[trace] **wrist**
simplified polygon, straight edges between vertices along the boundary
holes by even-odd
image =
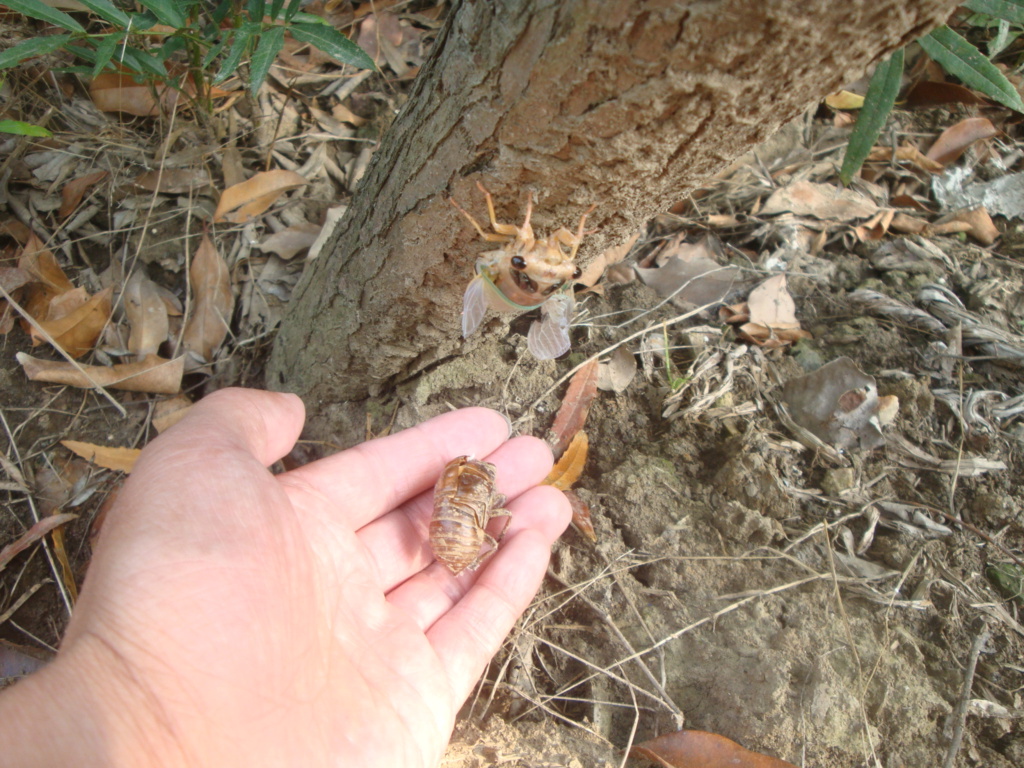
[[[59,655],[51,664],[14,685],[0,695],[0,743],[4,744],[4,767],[29,768],[33,766],[74,765],[83,768],[127,768],[131,766],[184,766],[190,763],[140,686],[131,678],[130,670],[118,667],[113,652],[95,653],[88,649],[89,641],[85,639]]]

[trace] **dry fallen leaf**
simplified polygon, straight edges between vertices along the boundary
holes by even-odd
[[[308,183],[306,179],[297,173],[287,170],[273,170],[258,173],[250,179],[227,188],[222,195],[214,215],[214,222],[227,221],[233,223],[244,223],[250,219],[263,213],[284,193]]]
[[[940,163],[927,157],[915,147],[905,145],[894,150],[889,147],[876,147],[870,152],[866,162],[871,163],[908,163],[927,173],[935,174],[943,172],[944,166]]]
[[[160,345],[167,339],[169,331],[169,323],[167,307],[156,284],[144,273],[143,269],[137,268],[126,283],[122,295],[124,312],[130,327],[128,350],[134,353],[139,360],[156,354]]]
[[[0,550],[0,571],[17,555],[57,527],[75,519],[77,515],[70,513],[55,514],[43,518],[17,539]]]
[[[61,192],[62,204],[58,212],[58,218],[63,219],[70,215],[78,206],[88,189],[106,178],[110,173],[105,170],[100,170],[74,179],[62,187]]]
[[[742,323],[737,330],[739,335],[746,340],[769,349],[779,348],[802,338],[810,338],[812,334],[801,329],[795,314],[795,304],[786,286],[786,274],[780,274],[769,278],[751,292],[746,303],[720,309],[720,317],[727,322],[737,324]]]
[[[61,444],[77,455],[98,466],[109,469],[130,473],[142,449],[96,445],[91,443],[71,440],[62,440]]]
[[[210,177],[205,168],[165,168],[161,170],[148,171],[139,175],[133,182],[134,186],[149,191],[164,194],[182,194],[203,189],[210,186]]]
[[[865,99],[864,95],[854,93],[844,90],[827,95],[824,102],[833,109],[842,110],[853,110],[860,109],[863,105]]]
[[[29,286],[22,305],[26,312],[32,317],[38,320],[47,318],[49,306],[54,297],[74,289],[73,285],[64,273],[53,254],[34,233],[30,233],[18,261],[19,268],[33,276],[34,284]],[[27,333],[31,333],[31,324],[23,320],[22,325]]]
[[[603,391],[611,391],[619,394],[627,388],[635,376],[638,367],[635,355],[624,347],[619,347],[607,360],[600,363],[599,367],[597,387]]]
[[[642,282],[651,287],[662,297],[673,296],[673,302],[684,308],[699,307],[717,304],[725,300],[729,293],[742,285],[742,273],[737,267],[720,264],[716,257],[722,249],[716,238],[707,237],[696,243],[686,242],[685,232],[666,243],[657,256],[658,268],[635,268]]]
[[[105,388],[159,394],[175,394],[180,391],[185,361],[185,356],[170,360],[151,355],[139,362],[110,366],[74,365],[68,362],[41,360],[20,352],[15,355],[29,380],[68,385],[81,388],[93,388],[98,385]]]
[[[986,118],[975,117],[965,119],[946,129],[938,138],[926,154],[928,158],[944,165],[948,165],[958,160],[968,147],[977,141],[994,137],[1002,133]]]
[[[299,253],[310,248],[320,234],[322,227],[317,224],[307,223],[289,227],[268,237],[263,243],[256,245],[257,248],[265,253],[274,253],[282,259],[289,260],[295,257]]]
[[[844,221],[861,218],[867,218],[877,213],[878,205],[865,195],[851,189],[841,189],[829,184],[821,184],[808,181],[800,181],[777,190],[768,199],[759,213],[766,215],[788,212],[803,216],[812,216],[818,219]]]
[[[691,730],[683,730],[661,736],[634,746],[630,749],[629,756],[645,758],[664,768],[796,768],[793,764],[770,756],[748,750],[732,740],[717,734]]]
[[[583,427],[590,407],[597,393],[598,362],[596,359],[589,362],[577,371],[570,382],[564,398],[557,414],[549,436],[549,443],[555,456],[559,457],[576,434]]]
[[[119,112],[143,117],[160,115],[162,101],[165,112],[170,112],[179,95],[177,91],[165,85],[146,83],[137,83],[130,75],[119,73],[108,72],[102,73],[92,80],[89,86],[90,96],[96,107],[105,112]]]
[[[586,503],[582,501],[574,491],[570,490],[562,491],[568,500],[572,511],[571,524],[586,538],[593,543],[597,543],[597,536],[591,518],[589,507]]]
[[[569,490],[582,473],[588,453],[589,443],[586,432],[580,430],[573,438],[567,449],[552,469],[543,483],[564,491]]]
[[[928,107],[956,103],[981,106],[989,103],[983,98],[964,86],[941,81],[929,80],[921,80],[906,94],[906,104],[911,107]]]
[[[183,333],[183,347],[193,359],[189,361],[189,369],[195,368],[194,359],[198,359],[200,364],[210,362],[214,352],[227,336],[234,305],[228,267],[208,236],[204,236],[193,258],[189,274],[194,297],[191,316],[186,323]]]
[[[192,406],[192,402],[185,395],[178,395],[170,399],[157,402],[154,408],[152,423],[158,433],[164,432],[183,418]]]
[[[91,350],[110,318],[112,309],[111,300],[113,288],[109,287],[89,298],[87,301],[66,314],[37,321],[40,327],[52,340],[59,347],[72,357],[80,357]],[[50,341],[34,325],[30,331],[34,346]]]
[[[928,225],[924,233],[933,235],[966,232],[984,245],[992,245],[1001,234],[985,208],[982,206],[970,209],[962,209],[942,217]]]

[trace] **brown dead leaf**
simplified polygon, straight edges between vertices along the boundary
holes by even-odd
[[[321,225],[306,223],[289,227],[268,237],[264,242],[255,246],[265,253],[276,253],[281,259],[289,260],[295,257],[298,253],[309,249],[318,237],[322,229]]]
[[[984,245],[992,245],[1001,233],[995,225],[984,206],[972,209],[959,210],[942,217],[929,225],[925,233],[927,235],[949,234],[959,232],[966,232]]]
[[[160,115],[162,102],[164,111],[170,112],[179,96],[177,91],[165,85],[135,82],[131,76],[123,73],[106,72],[102,73],[92,80],[89,87],[90,95],[96,107],[105,112],[119,112],[143,117]]]
[[[897,213],[890,223],[890,229],[899,232],[913,234],[919,234],[923,233],[929,224],[926,220],[922,219],[902,213]]]
[[[42,538],[53,529],[77,518],[77,515],[68,513],[55,514],[43,518],[17,539],[0,550],[0,571],[4,568],[15,556]]]
[[[946,82],[930,80],[921,80],[906,94],[906,104],[911,107],[928,107],[956,103],[981,106],[988,104],[986,100],[969,89],[963,86]]]
[[[732,740],[714,733],[690,730],[681,730],[633,746],[628,755],[647,759],[664,768],[796,768],[793,764],[770,756],[748,750]]]
[[[861,242],[881,240],[885,236],[896,213],[895,209],[882,209],[867,221],[853,228],[856,236]]]
[[[554,466],[543,483],[564,491],[569,490],[582,473],[588,453],[589,443],[586,432],[581,430],[573,438],[565,452]]]
[[[109,172],[105,170],[99,170],[72,180],[61,189],[62,204],[58,212],[58,218],[63,219],[70,215],[78,206],[89,189],[109,176]]]
[[[152,423],[158,433],[164,432],[183,418],[192,406],[192,402],[185,395],[178,395],[170,399],[157,402],[154,408]]]
[[[635,376],[637,369],[636,356],[624,347],[619,347],[607,360],[600,363],[599,367],[597,387],[603,391],[611,391],[617,393],[624,392]]]
[[[139,362],[109,366],[74,365],[65,361],[50,361],[34,358],[24,353],[17,353],[16,357],[28,378],[33,381],[63,384],[80,388],[93,388],[97,385],[106,388],[157,394],[175,394],[180,391],[185,361],[184,355],[170,361],[152,354]]]
[[[164,194],[182,194],[207,188],[211,183],[208,172],[202,168],[166,168],[162,170],[147,171],[141,174],[134,180],[133,185],[138,188],[153,192]]]
[[[975,117],[965,119],[946,129],[938,138],[926,154],[927,157],[944,165],[948,165],[958,160],[967,148],[978,141],[994,137],[1002,133],[986,118]]]
[[[853,110],[860,109],[863,105],[865,99],[864,95],[854,93],[844,90],[840,90],[825,97],[825,103],[833,109],[842,110]]]
[[[723,259],[721,242],[715,237],[710,235],[695,243],[685,241],[688,233],[684,232],[669,241],[659,250],[656,259],[659,266],[652,268],[635,267],[636,273],[644,283],[652,288],[663,298],[671,296],[674,303],[684,308],[701,307],[720,303],[742,283],[742,273],[737,267],[720,263]]]
[[[0,222],[0,236],[8,237],[12,239],[20,245],[25,245],[33,232],[19,220],[9,217]]]
[[[589,362],[577,371],[570,382],[564,398],[554,421],[549,438],[553,453],[556,457],[560,457],[573,438],[582,428],[586,420],[589,409],[597,393],[598,367],[598,359]]]
[[[227,221],[233,223],[244,223],[250,219],[263,213],[283,194],[308,183],[306,179],[293,171],[285,170],[273,170],[258,173],[250,179],[227,188],[222,195],[214,215],[214,222]]]
[[[57,294],[72,290],[74,286],[64,273],[53,254],[34,233],[30,233],[19,260],[18,266],[31,274],[34,278]]]
[[[811,216],[824,220],[847,221],[860,218],[867,218],[877,213],[878,205],[865,195],[851,189],[841,189],[830,184],[821,184],[808,181],[800,181],[785,187],[781,188],[772,193],[761,210],[761,214],[769,215],[789,212],[803,216]]]
[[[719,317],[726,322],[738,325],[737,332],[743,339],[768,349],[774,349],[804,338],[811,338],[811,334],[801,329],[799,321],[795,318],[795,304],[786,286],[786,275],[780,274],[770,278],[753,290],[745,303],[720,308]]]
[[[89,465],[80,459],[72,456],[61,457],[56,455],[52,460],[38,470],[35,474],[33,485],[41,518],[51,515],[69,502],[81,491],[91,472]]]
[[[193,359],[189,361],[189,369],[193,369],[195,358],[201,363],[211,362],[213,354],[227,336],[234,305],[228,267],[208,236],[204,236],[193,258],[189,274],[194,298],[191,317],[187,320],[183,333],[183,347]]]
[[[160,345],[167,339],[169,331],[169,323],[167,307],[156,284],[139,268],[134,271],[126,283],[122,295],[124,312],[130,327],[128,350],[134,353],[139,360],[156,354]]]
[[[925,173],[943,173],[944,167],[941,163],[927,157],[915,147],[909,146],[903,146],[894,150],[889,147],[876,147],[871,150],[866,161],[870,163],[909,163]]]
[[[98,466],[105,468],[123,472],[130,473],[142,449],[96,445],[91,443],[71,440],[62,440],[61,444],[77,455]]]
[[[111,299],[113,288],[109,287],[90,298],[84,303],[66,314],[37,321],[39,326],[50,338],[46,338],[40,330],[32,326],[30,332],[34,347],[50,340],[72,357],[80,357],[92,349],[110,318],[112,309]],[[77,296],[70,292],[66,295]]]
[[[568,500],[572,511],[571,524],[586,538],[593,543],[597,542],[596,532],[593,525],[589,507],[586,503],[582,501],[574,491],[570,490],[562,491]]]

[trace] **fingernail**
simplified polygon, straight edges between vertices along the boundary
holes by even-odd
[[[508,415],[500,411],[495,411],[505,420],[507,427],[507,438],[511,438],[513,436],[514,432],[512,423]]]

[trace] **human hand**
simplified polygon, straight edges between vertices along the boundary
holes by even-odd
[[[291,449],[301,430],[304,409],[297,397],[256,391],[226,390],[203,399],[183,421],[145,449],[106,520],[82,594],[56,661],[0,696],[0,742],[16,746],[5,764],[129,765],[434,767],[439,763],[461,704],[542,581],[552,541],[566,528],[570,511],[562,493],[539,483],[552,465],[543,442],[526,436],[505,442],[507,426],[499,414],[480,408],[457,411],[278,476],[265,469]],[[434,560],[425,535],[432,508],[432,487],[446,462],[461,453],[484,457],[498,466],[498,489],[511,499],[512,522],[498,552],[476,574],[454,577]],[[46,727],[45,711],[60,722]]]

